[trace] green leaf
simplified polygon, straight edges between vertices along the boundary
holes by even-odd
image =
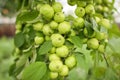
[[[49,71],[48,68],[45,74],[42,78],[42,79],[39,80],[50,80],[49,73]]]
[[[24,35],[23,33],[19,33],[15,35],[14,39],[14,43],[16,47],[20,47],[24,44],[25,40]]]
[[[35,62],[37,63],[33,63],[24,69],[22,76],[22,80],[39,80],[45,75],[47,68],[45,63],[43,62]]]
[[[93,27],[93,28],[96,32],[100,31],[98,29],[98,26],[95,20],[95,19],[92,18],[91,20]]]
[[[84,69],[77,67],[75,68],[74,68],[70,71],[68,76],[68,80],[86,80],[86,74],[87,74]]]
[[[88,36],[92,36],[94,32],[94,30],[92,26],[93,26],[90,22],[86,21],[85,22],[85,26],[87,30],[88,34]]]
[[[78,47],[79,48],[81,48],[83,44],[82,38],[81,40],[78,36],[71,36],[70,38],[72,43]]]
[[[27,21],[31,21],[38,17],[39,12],[34,10],[31,11],[23,12],[18,15],[17,17],[17,21],[26,22]]]
[[[44,42],[42,46],[40,47],[39,52],[38,50],[39,55],[44,55],[45,54],[52,49],[52,44],[51,40]]]

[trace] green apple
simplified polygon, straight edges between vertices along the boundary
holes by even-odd
[[[107,19],[101,19],[101,22],[100,20],[99,24],[107,29],[110,29],[110,21]]]
[[[106,52],[105,51],[105,46],[102,44],[100,44],[98,48],[98,51],[102,53]]]
[[[48,36],[52,34],[53,32],[49,25],[47,24],[45,25],[44,25],[42,30],[44,34],[44,35]]]
[[[54,9],[48,4],[44,4],[40,9],[40,14],[44,16],[44,18],[48,19],[52,19],[54,15]]]
[[[79,17],[83,17],[85,14],[85,9],[82,7],[77,7],[75,10],[75,14]]]
[[[58,47],[62,46],[63,45],[65,41],[64,37],[60,34],[56,33],[57,34],[52,34],[51,38],[53,46]]]
[[[77,1],[77,6],[80,7],[85,7],[87,4],[87,2],[83,1]]]
[[[69,22],[63,21],[65,22],[61,22],[58,27],[58,30],[60,34],[65,34],[69,32],[71,28],[71,26]]]
[[[68,66],[64,65],[63,65],[60,72],[59,73],[60,76],[67,76],[69,72]]]
[[[60,72],[60,70],[61,70],[63,65],[62,61],[58,60],[53,60],[55,61],[51,61],[49,64],[49,67],[50,71],[56,72]]]
[[[58,76],[58,72],[50,72],[50,79],[56,79]]]
[[[57,29],[58,27],[58,23],[54,21],[51,21],[50,24],[51,29]]]
[[[99,40],[101,40],[105,39],[105,33],[101,32],[96,32],[96,33],[95,37]]]
[[[46,41],[50,40],[50,36],[47,36],[46,34],[45,39]]]
[[[75,18],[73,22],[73,24],[75,27],[76,28],[83,28],[85,23],[84,19],[82,18]]]
[[[35,44],[37,44],[38,45],[43,43],[44,42],[44,38],[42,37],[37,36],[34,38]]]
[[[72,6],[74,6],[76,4],[76,0],[67,0],[67,3]]]
[[[96,38],[92,38],[88,40],[87,43],[87,47],[93,49],[97,49],[99,46],[99,42]]]
[[[54,16],[54,21],[59,22],[63,22],[65,20],[65,16],[63,12],[57,12]]]
[[[85,12],[88,14],[95,14],[95,12],[94,5],[90,4],[85,7]]]
[[[60,59],[60,57],[56,54],[50,54],[49,57],[49,61],[61,60]]]
[[[55,12],[61,12],[63,7],[61,3],[60,2],[56,2],[52,4],[52,6]]]
[[[67,57],[69,53],[68,47],[64,45],[63,46],[56,48],[56,54],[60,57]]]
[[[95,19],[96,23],[99,23],[101,20],[99,17],[95,16]]]
[[[50,53],[54,54],[56,52],[56,48],[54,47],[52,47],[52,50],[51,48]]]
[[[69,68],[73,68],[76,64],[76,60],[74,56],[69,56],[69,57],[65,59],[65,66],[66,64]]]
[[[36,23],[34,24],[33,25],[33,29],[37,31],[42,31],[43,25],[43,23]]]

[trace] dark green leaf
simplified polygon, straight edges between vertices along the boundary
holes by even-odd
[[[24,35],[23,33],[19,33],[15,35],[14,39],[14,43],[16,47],[20,47],[24,44],[25,40]]]
[[[39,55],[44,55],[45,54],[52,49],[52,44],[51,40],[44,42],[42,46],[40,47],[39,52],[38,50]]]
[[[17,20],[18,21],[24,22],[29,21],[31,21],[38,17],[39,12],[34,10],[31,11],[23,12],[18,15]]]
[[[47,68],[45,63],[43,62],[35,62],[37,63],[33,63],[24,69],[22,76],[22,80],[39,80],[45,75]]]
[[[81,48],[83,44],[82,39],[81,39],[77,36],[71,36],[70,38],[72,43],[79,48]]]
[[[88,37],[92,36],[94,32],[94,30],[92,26],[93,26],[90,22],[86,21],[85,22],[85,26],[87,30],[88,34]]]

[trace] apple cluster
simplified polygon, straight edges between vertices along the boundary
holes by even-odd
[[[67,76],[69,72],[69,69],[73,68],[75,65],[76,64],[76,60],[74,56],[73,55],[69,55],[69,49],[65,44],[66,39],[68,36],[72,28],[70,24],[70,22],[66,21],[65,20],[65,16],[63,12],[62,13],[62,8],[63,8],[62,4],[58,2],[56,2],[52,4],[52,6],[48,4],[45,4],[40,7],[40,14],[42,15],[43,19],[47,21],[49,23],[38,22],[33,24],[33,29],[36,31],[43,33],[44,36],[38,35],[34,38],[34,40],[35,44],[39,46],[39,45],[43,44],[44,41],[51,40],[52,42],[53,47],[49,52],[49,64],[50,74],[50,78],[53,79],[57,78],[59,75],[65,77],[63,76]]]
[[[75,13],[77,17],[78,18],[75,18],[72,22],[73,28],[75,32],[75,28],[76,29],[77,29],[76,31],[79,32],[75,35],[83,34],[84,36],[84,43],[88,44],[87,45],[87,49],[97,50],[102,53],[104,53],[105,49],[105,46],[108,41],[107,32],[109,28],[110,30],[110,20],[108,19],[104,16],[103,16],[102,12],[101,14],[100,12],[98,16],[97,13],[98,9],[97,11],[96,8],[95,9],[97,3],[98,2],[103,0],[98,0],[94,2],[92,1],[94,0],[87,1],[71,0],[67,0],[69,5],[73,6],[76,5],[77,5],[76,10],[75,8]],[[96,23],[97,30],[96,31],[94,25],[88,26],[89,25],[85,25],[87,24],[86,21],[90,23],[92,23],[91,19],[94,19]],[[92,28],[90,31],[90,27]],[[99,16],[100,15],[102,16]]]

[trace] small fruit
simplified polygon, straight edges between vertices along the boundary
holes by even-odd
[[[76,60],[74,56],[69,56],[65,61],[65,66],[66,64],[69,68],[73,68],[76,64]]]
[[[85,12],[88,14],[95,14],[95,10],[93,5],[91,4],[87,5],[85,8]]]
[[[44,25],[42,30],[44,34],[44,35],[48,36],[52,34],[53,32],[49,25],[47,24],[45,25]]]
[[[81,7],[77,7],[75,10],[75,14],[79,17],[83,17],[85,14],[85,9]]]
[[[69,32],[71,28],[71,26],[69,22],[63,21],[65,22],[61,22],[58,27],[58,30],[60,34],[65,34]]]
[[[99,42],[96,38],[92,38],[88,40],[87,43],[88,48],[95,49],[97,49],[99,46]]]
[[[96,36],[95,36],[98,40],[102,40],[105,39],[105,33],[101,32],[96,32]]]
[[[50,72],[50,78],[52,79],[56,79],[58,76],[58,72]]]
[[[39,45],[37,44],[42,44],[44,42],[44,38],[42,37],[37,36],[34,38],[35,44]]]
[[[83,28],[84,26],[84,19],[82,18],[75,18],[73,22],[73,24],[75,27],[76,28]]]
[[[60,59],[60,57],[58,55],[54,54],[50,54],[49,57],[49,61],[61,60]]]
[[[90,35],[88,32],[87,28],[84,28],[83,32],[86,37],[91,38],[95,36],[95,31],[93,31]]]
[[[43,27],[43,23],[35,23],[37,24],[33,24],[33,29],[37,31],[41,31]]]
[[[65,41],[64,37],[60,34],[52,34],[51,38],[53,46],[58,47],[62,46],[63,45]]]
[[[54,20],[57,22],[63,22],[65,20],[65,16],[63,12],[57,12],[54,16]]]
[[[67,47],[68,46],[63,45],[63,46],[56,48],[56,54],[60,57],[67,57],[68,53],[69,55],[69,51]]]
[[[76,4],[76,0],[67,0],[67,3],[72,6],[74,6]]]
[[[54,15],[54,10],[50,5],[46,4],[44,5],[40,8],[40,12],[44,17],[46,19],[51,19]]]
[[[63,65],[62,61],[58,60],[54,60],[55,61],[51,61],[49,64],[49,69],[54,72],[60,72],[60,70],[61,70]]]
[[[51,48],[50,53],[54,54],[56,52],[56,48],[54,47],[52,47],[52,50]]]
[[[50,24],[51,29],[57,29],[58,27],[58,23],[54,21],[51,21]]]
[[[83,1],[77,1],[77,6],[80,7],[85,7],[87,4],[87,2]]]
[[[99,24],[107,29],[110,29],[110,21],[107,19],[102,19],[99,23]]]
[[[105,46],[102,44],[100,44],[98,48],[98,51],[102,53],[104,53],[105,49]]]
[[[63,65],[59,74],[61,76],[67,76],[69,72],[68,66],[64,65]]]
[[[55,2],[55,4],[54,2],[52,6],[55,12],[61,12],[63,7],[62,8],[62,4],[59,2]]]

